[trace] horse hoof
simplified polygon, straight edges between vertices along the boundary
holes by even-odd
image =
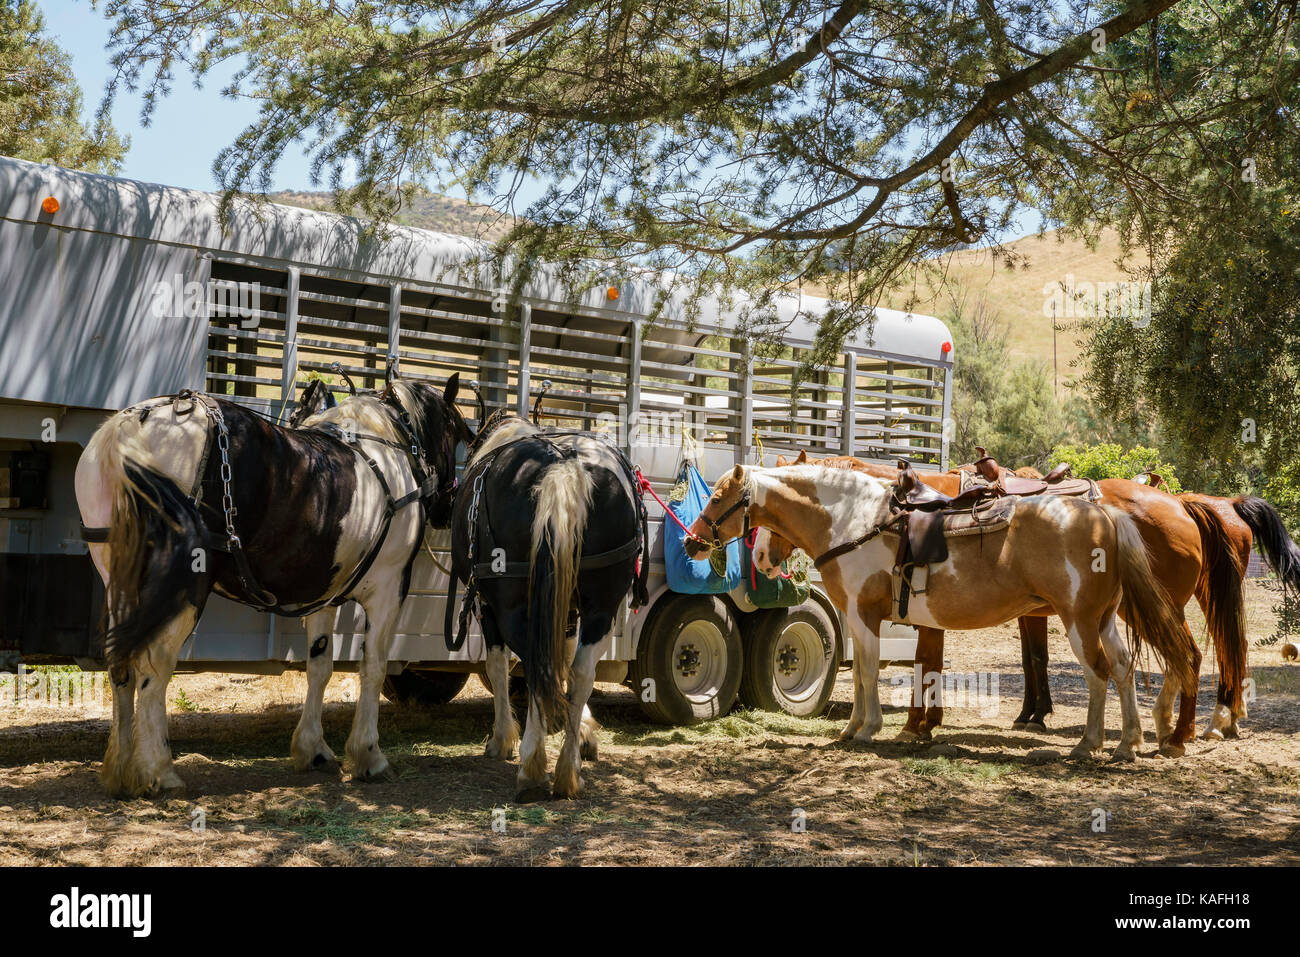
[[[549,800],[551,796],[549,788],[544,785],[532,785],[524,788],[518,791],[515,798],[516,803],[532,803]]]
[[[1136,762],[1136,755],[1132,749],[1117,749],[1111,756],[1111,763],[1132,763]]]
[[[1180,758],[1184,756],[1186,752],[1185,748],[1182,744],[1166,742],[1159,745],[1158,752],[1161,756],[1169,758]]]
[[[1028,722],[1027,721],[1016,719],[1018,720],[1012,722],[1011,728],[1018,731],[1027,729]]]
[[[313,757],[309,770],[325,772],[336,770],[338,765],[336,756],[331,752],[320,752]]]
[[[494,740],[490,740],[486,746],[484,752],[484,756],[492,759],[509,760],[513,759],[515,755],[515,749],[512,747],[507,747]]]
[[[1042,721],[1032,720],[1025,723],[1022,730],[1038,733],[1046,733],[1048,729]]]
[[[1222,731],[1217,728],[1211,726],[1206,729],[1203,736],[1206,740],[1213,740],[1220,741],[1224,740],[1224,735]]]
[[[1078,744],[1069,753],[1069,757],[1075,759],[1080,760],[1091,759],[1093,756],[1093,749],[1084,744]]]
[[[584,780],[579,776],[575,776],[574,782],[557,782],[552,789],[552,797],[556,799],[569,800],[573,800],[578,798],[584,788]]]
[[[920,733],[909,730],[905,728],[899,731],[893,740],[900,743],[916,743],[922,741],[923,737]]]
[[[598,760],[598,744],[594,741],[589,743],[585,742],[580,745],[580,756],[583,761],[590,762],[594,762]]]

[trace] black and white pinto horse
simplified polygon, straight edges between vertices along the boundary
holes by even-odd
[[[582,788],[581,759],[596,760],[595,724],[587,708],[598,660],[605,652],[621,601],[633,588],[633,608],[646,603],[646,561],[638,575],[637,560],[645,548],[646,523],[636,475],[619,449],[591,432],[547,432],[525,419],[512,416],[485,425],[464,474],[452,521],[453,571],[445,634],[451,650],[463,643],[467,614],[476,604],[487,651],[486,670],[494,695],[494,729],[485,754],[509,760],[521,739],[508,698],[509,651],[522,660],[528,688],[528,707],[517,782],[518,800],[577,796]],[[562,717],[565,736],[548,790],[546,734]],[[451,623],[456,580],[469,584],[455,640]],[[569,657],[567,641],[573,612],[578,618],[576,648]]]
[[[453,374],[444,391],[413,381],[391,381],[383,393],[361,393],[305,419],[299,428],[284,428],[226,399],[188,392],[145,400],[110,418],[93,436],[77,466],[75,488],[90,553],[106,587],[106,655],[113,692],[113,720],[101,778],[110,795],[149,796],[184,787],[173,767],[166,731],[166,692],[181,646],[194,629],[211,592],[277,614],[304,618],[309,642],[307,699],[290,747],[294,764],[302,770],[335,764],[321,729],[322,699],[333,668],[332,635],[338,604],[355,599],[366,613],[359,697],[343,764],[355,780],[385,775],[389,765],[378,745],[378,701],[391,637],[428,524],[444,528],[450,520],[457,446],[474,438],[455,405],[459,378]]]

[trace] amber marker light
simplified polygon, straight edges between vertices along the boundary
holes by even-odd
[[[41,205],[44,212],[52,215],[58,212],[60,208],[60,203],[54,196],[48,196],[43,200]]]
[[[606,291],[607,299],[611,301],[616,301],[620,298],[620,293],[618,288],[614,286],[609,286]]]

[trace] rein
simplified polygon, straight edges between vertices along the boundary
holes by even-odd
[[[813,560],[813,567],[819,570],[826,564],[839,558],[853,551],[899,524],[907,518],[907,512],[902,512],[884,524],[880,525],[855,539],[831,548]]]

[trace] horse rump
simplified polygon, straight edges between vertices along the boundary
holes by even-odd
[[[1122,589],[1122,602],[1125,620],[1132,626],[1135,662],[1138,647],[1143,641],[1151,648],[1161,665],[1167,681],[1173,681],[1185,694],[1195,697],[1198,687],[1200,654],[1189,632],[1183,627],[1179,613],[1151,569],[1146,547],[1135,522],[1127,513],[1112,505],[1101,505],[1116,530],[1119,576]]]
[[[1236,717],[1245,717],[1243,691],[1248,669],[1248,647],[1242,581],[1243,571],[1226,527],[1217,511],[1206,503],[1187,498],[1180,498],[1184,509],[1199,527],[1202,543],[1202,568],[1196,587],[1196,595],[1203,602],[1208,629],[1214,640],[1220,675],[1220,698]]]

